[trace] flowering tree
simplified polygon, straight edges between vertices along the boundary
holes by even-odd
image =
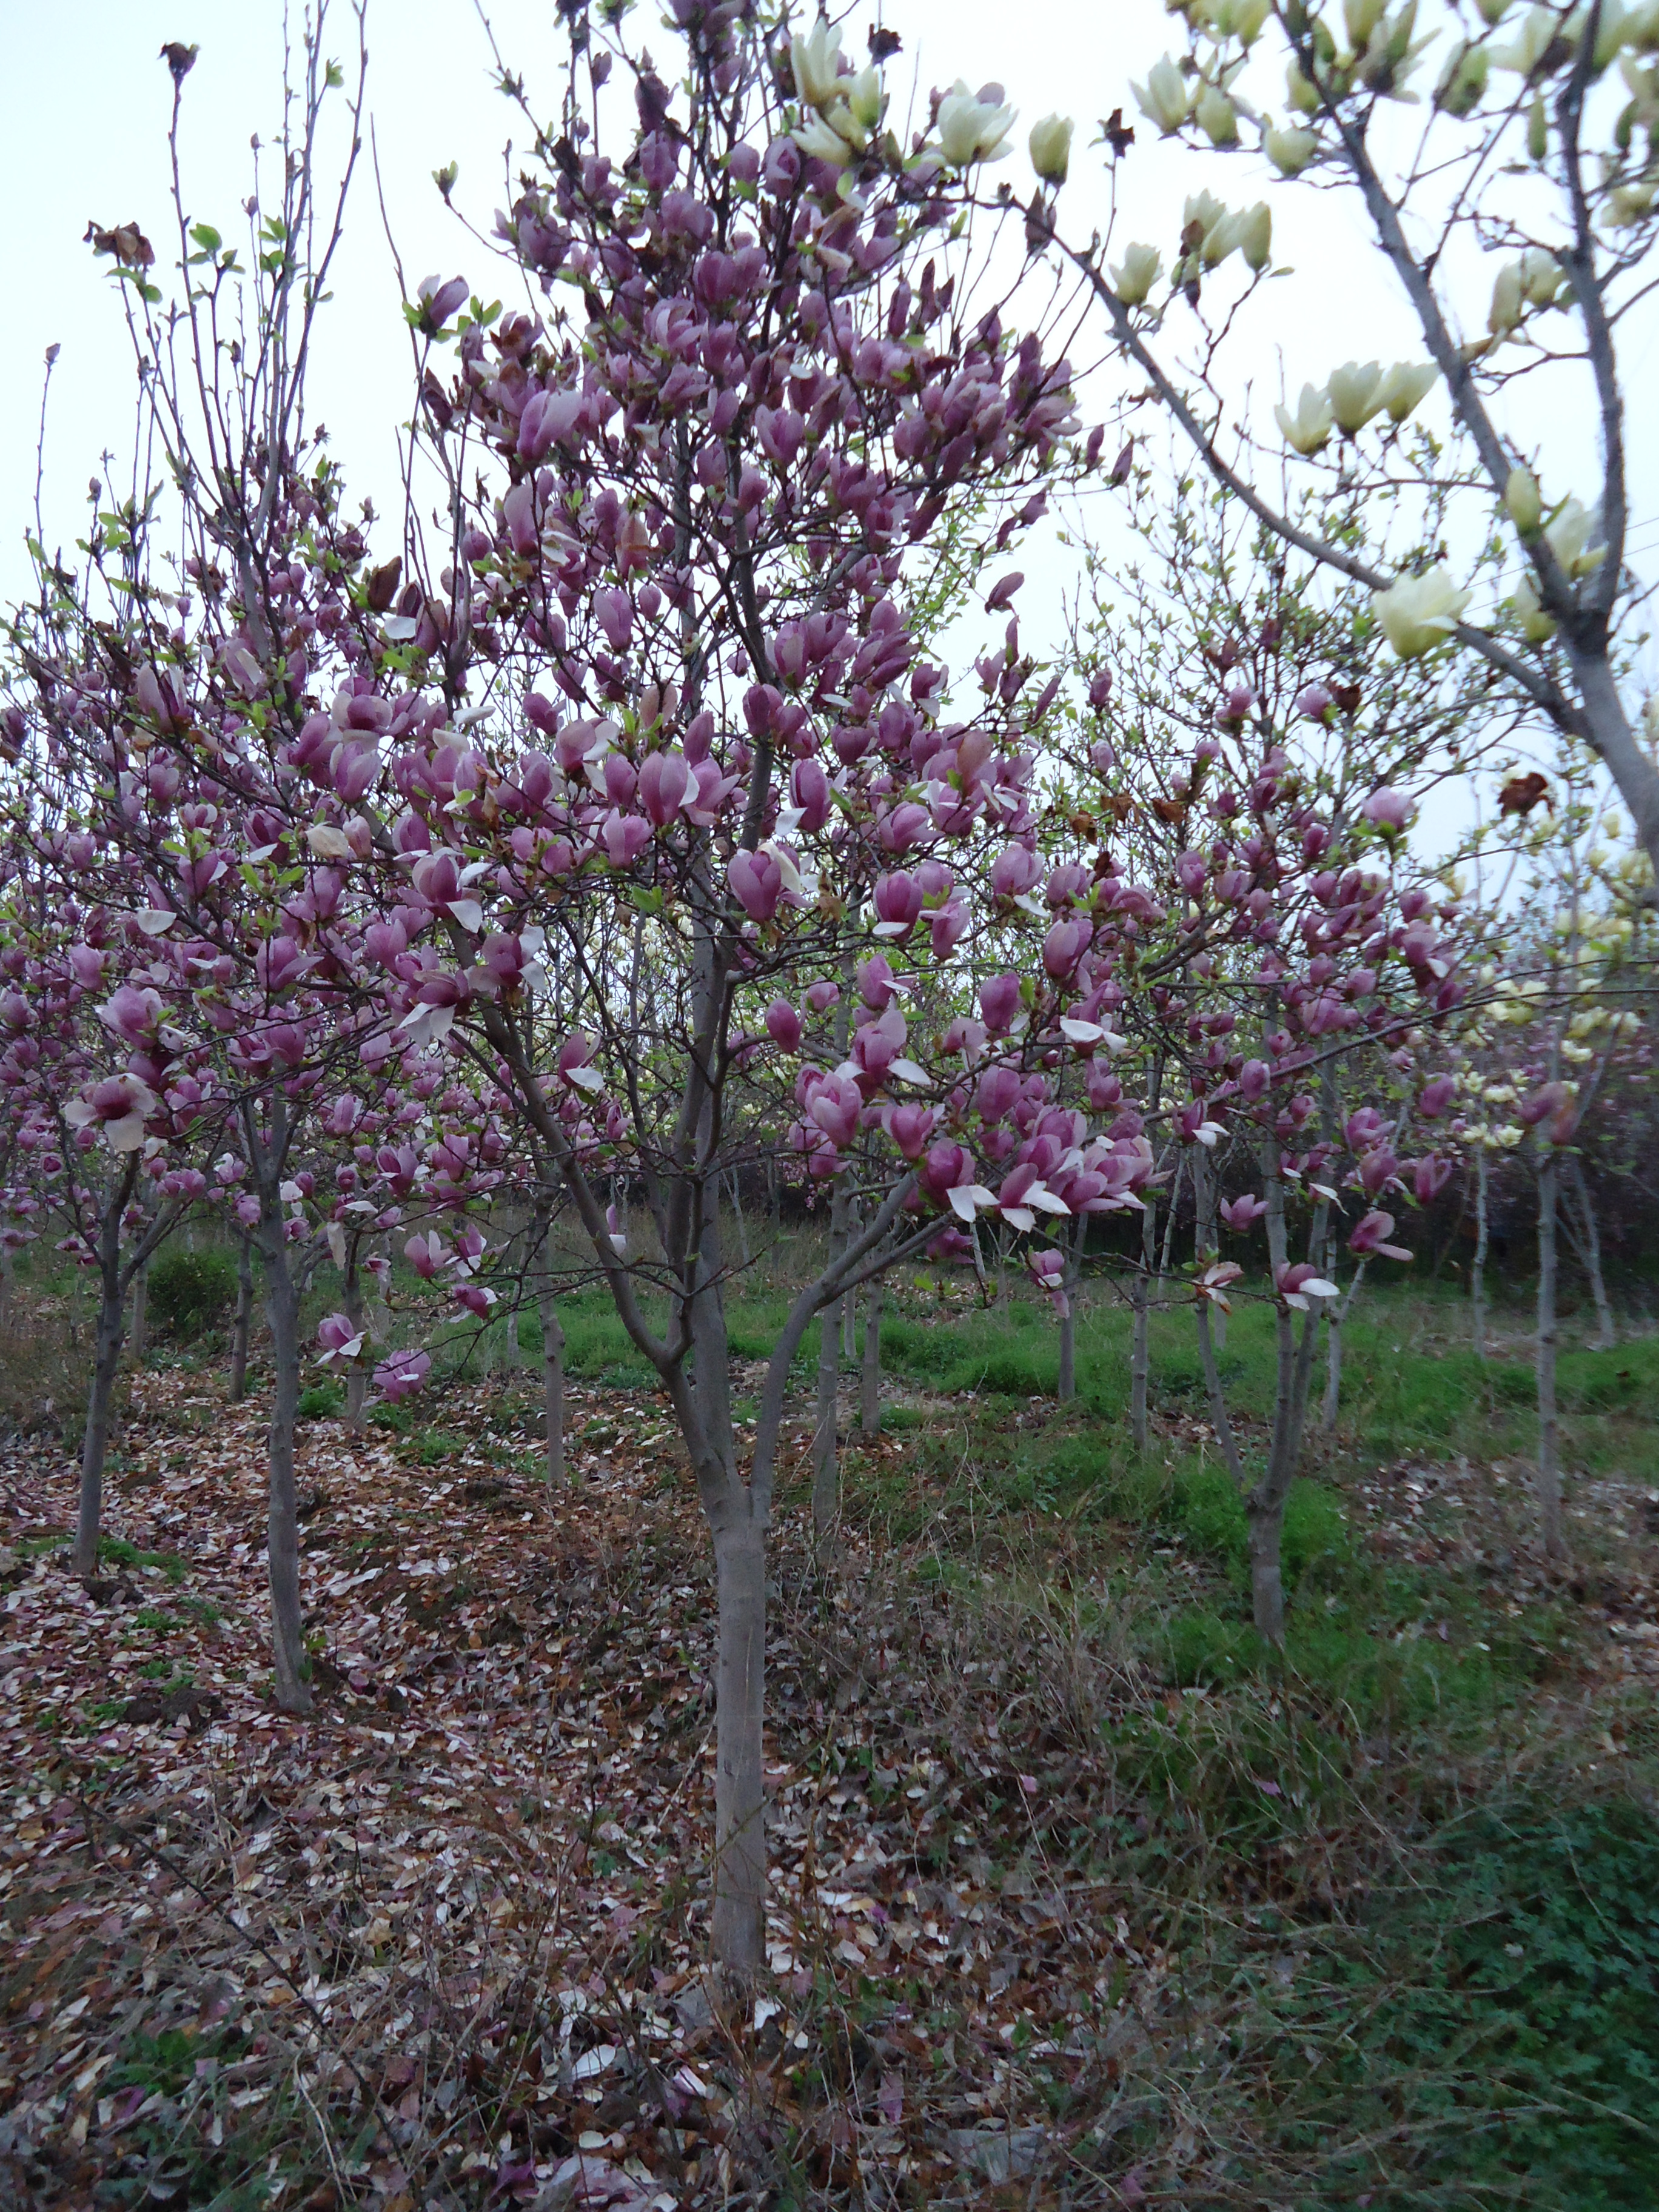
[[[1506,0],[1436,7],[1346,0],[1340,18],[1294,0],[1190,0],[1186,52],[1158,63],[1134,93],[1150,124],[1218,163],[1255,142],[1282,179],[1352,198],[1376,244],[1378,283],[1402,294],[1423,334],[1426,362],[1347,363],[1276,411],[1287,448],[1364,495],[1431,485],[1449,497],[1468,544],[1485,539],[1494,508],[1517,572],[1507,597],[1479,609],[1438,557],[1415,556],[1406,573],[1322,530],[1296,501],[1268,497],[1250,458],[1251,431],[1214,382],[1215,344],[1236,311],[1235,268],[1249,287],[1266,279],[1273,256],[1270,205],[1231,210],[1204,188],[1187,198],[1173,265],[1145,245],[1065,241],[1052,189],[1041,190],[1027,216],[1033,251],[1057,255],[1078,274],[1106,317],[1115,341],[1214,476],[1283,542],[1373,591],[1395,650],[1410,659],[1453,640],[1512,683],[1564,734],[1586,742],[1616,783],[1650,861],[1659,868],[1659,770],[1638,738],[1619,684],[1620,625],[1631,604],[1625,392],[1616,342],[1650,289],[1659,106],[1652,12],[1605,0],[1517,8]],[[1593,498],[1574,494],[1561,464],[1516,430],[1511,386],[1541,376],[1554,420],[1589,414],[1599,428],[1601,477]],[[1413,411],[1442,379],[1454,434],[1446,447],[1409,428]],[[1066,163],[1052,127],[1031,149],[1041,178],[1056,189]],[[1174,358],[1187,315],[1206,359],[1190,376]],[[1125,158],[1132,133],[1107,137],[1111,159]],[[1421,100],[1422,123],[1408,126],[1406,104]]]
[[[877,945],[927,929],[928,958],[945,960],[968,926],[975,851],[1024,821],[1033,732],[1048,707],[1018,678],[969,722],[946,720],[943,672],[921,660],[908,609],[927,590],[931,536],[942,514],[994,491],[1001,534],[1036,515],[1074,424],[1067,368],[969,300],[972,240],[951,245],[970,172],[1002,142],[1007,114],[958,89],[906,149],[889,128],[880,68],[854,70],[824,24],[788,42],[725,7],[679,9],[685,81],[676,93],[611,26],[575,11],[568,100],[500,234],[511,268],[550,303],[545,316],[470,311],[456,326],[456,374],[437,372],[465,286],[427,283],[410,308],[421,377],[422,452],[440,472],[448,542],[433,559],[417,535],[375,649],[382,681],[435,679],[446,716],[390,727],[391,803],[374,845],[390,917],[372,946],[413,1035],[465,1036],[556,1177],[623,1320],[674,1403],[714,1540],[720,1604],[715,1954],[745,1972],[761,1962],[764,1539],[784,1389],[799,1337],[821,1307],[929,1232],[908,1221],[916,1154],[888,1139],[855,1192],[844,1171],[884,1092],[934,1079],[911,1050],[896,980],[846,1040],[844,1061],[800,1078],[795,1151],[861,1219],[797,1302],[770,1361],[751,1465],[739,1468],[728,1403],[719,1191],[755,1116],[751,1086],[781,1097],[797,1001],[842,987]],[[630,81],[637,126],[611,156],[592,137],[613,71]],[[652,1234],[629,1245],[611,1212],[620,1175],[641,1198]]]
[[[1453,1127],[1476,1158],[1484,1245],[1488,1161],[1495,1157],[1527,1161],[1536,1182],[1539,1267],[1534,1351],[1539,1426],[1537,1484],[1541,1535],[1547,1554],[1565,1558],[1556,1382],[1559,1335],[1559,1232],[1564,1224],[1577,1247],[1594,1297],[1603,1344],[1614,1335],[1583,1155],[1603,1096],[1646,1065],[1652,955],[1651,872],[1644,849],[1620,845],[1624,824],[1605,799],[1583,748],[1563,745],[1552,778],[1509,762],[1495,816],[1470,839],[1463,865],[1477,866],[1488,881],[1488,949],[1502,954],[1483,970],[1487,988],[1461,1040],[1462,1111]],[[1484,1307],[1476,1304],[1477,1341],[1485,1339]],[[1486,1254],[1477,1246],[1476,1284]]]
[[[100,1532],[102,1479],[129,1301],[149,1260],[207,1187],[198,1160],[219,1117],[186,1039],[171,1023],[153,978],[167,963],[143,927],[87,890],[94,842],[86,833],[30,824],[27,806],[13,817],[12,834],[27,859],[13,866],[0,916],[0,971],[7,978],[0,1010],[6,1044],[0,1056],[0,1092],[18,1175],[9,1194],[12,1230],[45,1217],[62,1228],[58,1249],[97,1275],[99,1305],[82,1454],[74,1565],[84,1576],[95,1571]],[[59,861],[81,884],[80,896],[55,881]]]

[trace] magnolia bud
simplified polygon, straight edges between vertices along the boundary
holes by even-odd
[[[1127,306],[1138,306],[1146,301],[1162,272],[1161,256],[1154,246],[1133,242],[1126,250],[1122,264],[1112,267],[1109,271],[1117,298]]]
[[[1030,131],[1029,146],[1033,168],[1041,179],[1058,186],[1066,180],[1073,125],[1071,119],[1052,114],[1038,121]]]
[[[1236,218],[1235,236],[1237,247],[1247,264],[1254,271],[1260,273],[1270,261],[1272,247],[1272,212],[1267,203],[1259,201]]]
[[[1312,131],[1294,127],[1281,129],[1269,124],[1264,131],[1263,146],[1270,161],[1285,176],[1292,177],[1300,173],[1315,157],[1319,149],[1319,142]]]
[[[1214,146],[1221,148],[1237,145],[1238,136],[1237,111],[1228,95],[1217,86],[1206,87],[1197,103],[1195,118]]]
[[[1311,115],[1318,112],[1321,104],[1321,98],[1318,90],[1302,71],[1297,61],[1293,58],[1287,65],[1286,73],[1287,95],[1291,106],[1299,112]]]
[[[1192,91],[1176,64],[1165,54],[1149,72],[1145,86],[1131,83],[1131,88],[1142,112],[1167,135],[1181,129],[1192,108]]]
[[[1547,115],[1541,93],[1534,95],[1528,114],[1527,140],[1529,157],[1535,162],[1542,162],[1547,155],[1548,144]]]
[[[1534,536],[1541,526],[1542,516],[1541,495],[1536,478],[1529,470],[1518,466],[1510,470],[1504,490],[1504,503],[1511,520],[1522,537]]]

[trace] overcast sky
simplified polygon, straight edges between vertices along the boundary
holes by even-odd
[[[201,56],[185,86],[184,157],[188,212],[234,237],[250,181],[250,136],[274,132],[279,84],[282,0],[63,0],[55,7],[3,0],[3,103],[0,161],[8,220],[0,253],[9,325],[0,372],[9,432],[0,445],[0,598],[13,599],[26,583],[21,538],[31,518],[42,357],[48,343],[60,343],[46,441],[48,538],[64,544],[83,527],[85,485],[103,447],[131,451],[132,384],[128,343],[107,274],[81,240],[88,223],[136,220],[167,258],[167,127],[172,83],[158,51],[164,39],[198,43]],[[1265,195],[1275,210],[1275,256],[1295,273],[1263,288],[1231,347],[1232,374],[1253,380],[1259,422],[1278,397],[1351,357],[1421,358],[1423,349],[1403,301],[1378,268],[1352,198],[1279,185],[1254,154],[1199,164],[1164,145],[1135,112],[1128,83],[1177,41],[1159,0],[887,0],[885,20],[905,40],[887,82],[901,107],[919,85],[1000,79],[1021,112],[1008,178],[1027,190],[1026,128],[1050,110],[1076,115],[1080,127],[1062,212],[1073,235],[1105,221],[1101,156],[1084,149],[1096,119],[1121,104],[1139,133],[1120,175],[1127,221],[1120,237],[1146,237],[1171,255],[1182,195],[1201,178],[1233,205]],[[371,0],[369,99],[385,204],[410,280],[429,270],[464,274],[488,297],[504,289],[506,276],[441,204],[430,172],[452,159],[461,167],[455,199],[485,231],[506,194],[504,148],[522,120],[491,86],[489,46],[471,0]],[[362,167],[313,383],[313,416],[326,422],[351,483],[387,505],[395,483],[393,426],[408,410],[409,351],[371,167]],[[489,13],[503,58],[526,75],[538,112],[555,111],[549,0],[497,0]],[[1528,403],[1549,439],[1549,495],[1594,489],[1594,424],[1586,408],[1543,394]],[[1632,410],[1633,545],[1644,568],[1656,551],[1654,410]],[[336,0],[326,49],[347,57],[353,35],[343,0]],[[848,45],[860,47],[873,2],[848,23]],[[1474,280],[1474,325],[1483,321],[1490,267]],[[1041,625],[1042,605],[1027,591],[1027,625]],[[1035,557],[1059,581],[1054,548]],[[653,10],[632,19],[647,44]]]

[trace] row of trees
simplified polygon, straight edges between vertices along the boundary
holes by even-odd
[[[1247,1497],[1255,1620],[1282,1638],[1279,1531],[1340,1255],[1400,1257],[1394,1211],[1432,1200],[1485,1130],[1462,1106],[1498,991],[1480,971],[1492,910],[1423,872],[1408,834],[1417,807],[1538,702],[1514,655],[1459,654],[1450,623],[1322,579],[1338,543],[1363,584],[1374,486],[1346,475],[1291,533],[1233,483],[1146,512],[1144,570],[1085,577],[1068,662],[1050,670],[1023,642],[1013,550],[1057,501],[1087,492],[1103,453],[1048,320],[990,290],[1006,246],[971,217],[1010,121],[997,88],[938,94],[907,147],[888,119],[883,32],[855,70],[825,21],[802,30],[744,0],[684,0],[672,85],[605,19],[572,14],[566,94],[496,229],[522,308],[429,279],[408,303],[415,374],[402,544],[374,545],[305,408],[305,375],[344,199],[319,202],[326,9],[312,20],[290,104],[281,196],[236,248],[176,200],[177,292],[137,228],[95,234],[124,294],[164,479],[96,514],[77,563],[35,547],[39,591],[9,629],[1,1085],[12,1236],[52,1223],[100,1289],[76,1560],[96,1561],[101,1466],[130,1288],[187,1210],[217,1206],[258,1253],[272,1348],[269,1557],[277,1702],[307,1709],[294,1483],[294,1416],[307,1352],[391,1395],[419,1387],[427,1353],[376,1343],[368,1286],[402,1252],[473,1323],[532,1299],[543,1313],[550,1469],[561,1453],[552,1223],[574,1237],[672,1407],[711,1535],[719,1602],[714,1953],[743,1974],[763,1965],[766,1550],[786,1395],[808,1328],[823,1317],[814,1516],[835,1518],[835,1322],[845,1300],[921,1252],[991,1274],[1014,1251],[1064,1311],[1097,1215],[1132,1220],[1117,1261],[1136,1309],[1135,1425],[1146,1437],[1148,1311],[1185,1187],[1196,1228],[1187,1274],[1218,1440]],[[752,1441],[732,1420],[721,1191],[758,1158],[787,1164],[829,1221],[826,1260],[798,1293],[768,1359]],[[1215,1336],[1240,1283],[1274,1310],[1279,1385],[1267,1450],[1252,1465],[1225,1405]],[[1623,1024],[1585,927],[1538,963],[1547,999]],[[1049,253],[1066,134],[1042,125],[1031,205],[1000,210],[1021,252]],[[1552,1060],[1526,1094],[1535,1142],[1571,1145],[1582,1100]],[[1400,506],[1425,561],[1461,483],[1433,475]],[[1600,867],[1605,909],[1636,950],[1647,875]],[[301,1294],[331,1266],[341,1307],[302,1345]],[[971,613],[981,649],[953,676],[939,639]],[[1235,1256],[1261,1222],[1268,1268],[1259,1282]],[[175,154],[190,57],[173,54]],[[1146,352],[1145,290],[1121,343]],[[1153,501],[1130,456],[1110,474]]]

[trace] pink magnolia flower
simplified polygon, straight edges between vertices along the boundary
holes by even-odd
[[[987,981],[981,988],[981,1009],[988,1029],[994,1034],[1004,1034],[1011,1029],[1020,1011],[1022,1001],[1022,978],[1011,972],[1005,973]]]
[[[1413,1186],[1416,1197],[1420,1204],[1428,1204],[1439,1195],[1452,1175],[1454,1164],[1449,1160],[1431,1154],[1417,1161],[1413,1171]]]
[[[878,877],[873,888],[872,902],[877,916],[876,933],[880,936],[900,939],[908,935],[922,912],[925,896],[921,883],[907,871],[897,870]]]
[[[864,1099],[856,1084],[849,1078],[832,1075],[823,1079],[808,1103],[807,1114],[839,1150],[851,1143],[858,1127]]]
[[[728,881],[732,892],[750,920],[759,922],[770,921],[776,915],[783,888],[782,872],[778,861],[770,853],[740,850],[733,855],[728,866]]]
[[[893,1107],[886,1116],[886,1128],[902,1157],[913,1164],[920,1162],[936,1123],[936,1115],[931,1108],[912,1103]]]
[[[435,1231],[424,1235],[418,1233],[409,1239],[405,1245],[405,1257],[419,1276],[424,1280],[434,1279],[448,1256],[441,1235]]]
[[[112,1152],[123,1153],[137,1151],[143,1141],[145,1123],[156,1109],[158,1102],[153,1091],[135,1074],[124,1074],[95,1083],[64,1107],[64,1120],[76,1130],[100,1130]]]
[[[692,775],[682,755],[676,750],[651,753],[639,771],[637,787],[638,802],[652,823],[658,828],[665,827],[678,811],[692,784]]]
[[[1245,1233],[1260,1219],[1264,1217],[1267,1210],[1265,1201],[1251,1194],[1246,1194],[1230,1201],[1224,1202],[1219,1210],[1223,1219],[1230,1229],[1237,1233]]]
[[[764,1018],[767,1032],[784,1051],[793,1053],[799,1048],[803,1036],[803,1025],[799,1013],[786,1000],[781,998],[768,1006]]]
[[[1304,1311],[1311,1311],[1311,1301],[1337,1297],[1339,1294],[1338,1286],[1320,1276],[1310,1263],[1300,1262],[1281,1267],[1275,1270],[1275,1285],[1281,1300],[1285,1304]]]
[[[400,1351],[392,1354],[375,1369],[373,1378],[375,1387],[387,1401],[397,1402],[418,1389],[430,1368],[430,1356],[422,1351]]]
[[[1399,836],[1408,827],[1415,813],[1415,803],[1407,793],[1385,787],[1372,793],[1363,805],[1361,811],[1365,819],[1389,836]]]
[[[1355,1226],[1349,1238],[1349,1249],[1360,1255],[1378,1255],[1409,1261],[1413,1256],[1408,1249],[1386,1242],[1395,1227],[1395,1217],[1387,1212],[1372,1211],[1365,1214]]]

